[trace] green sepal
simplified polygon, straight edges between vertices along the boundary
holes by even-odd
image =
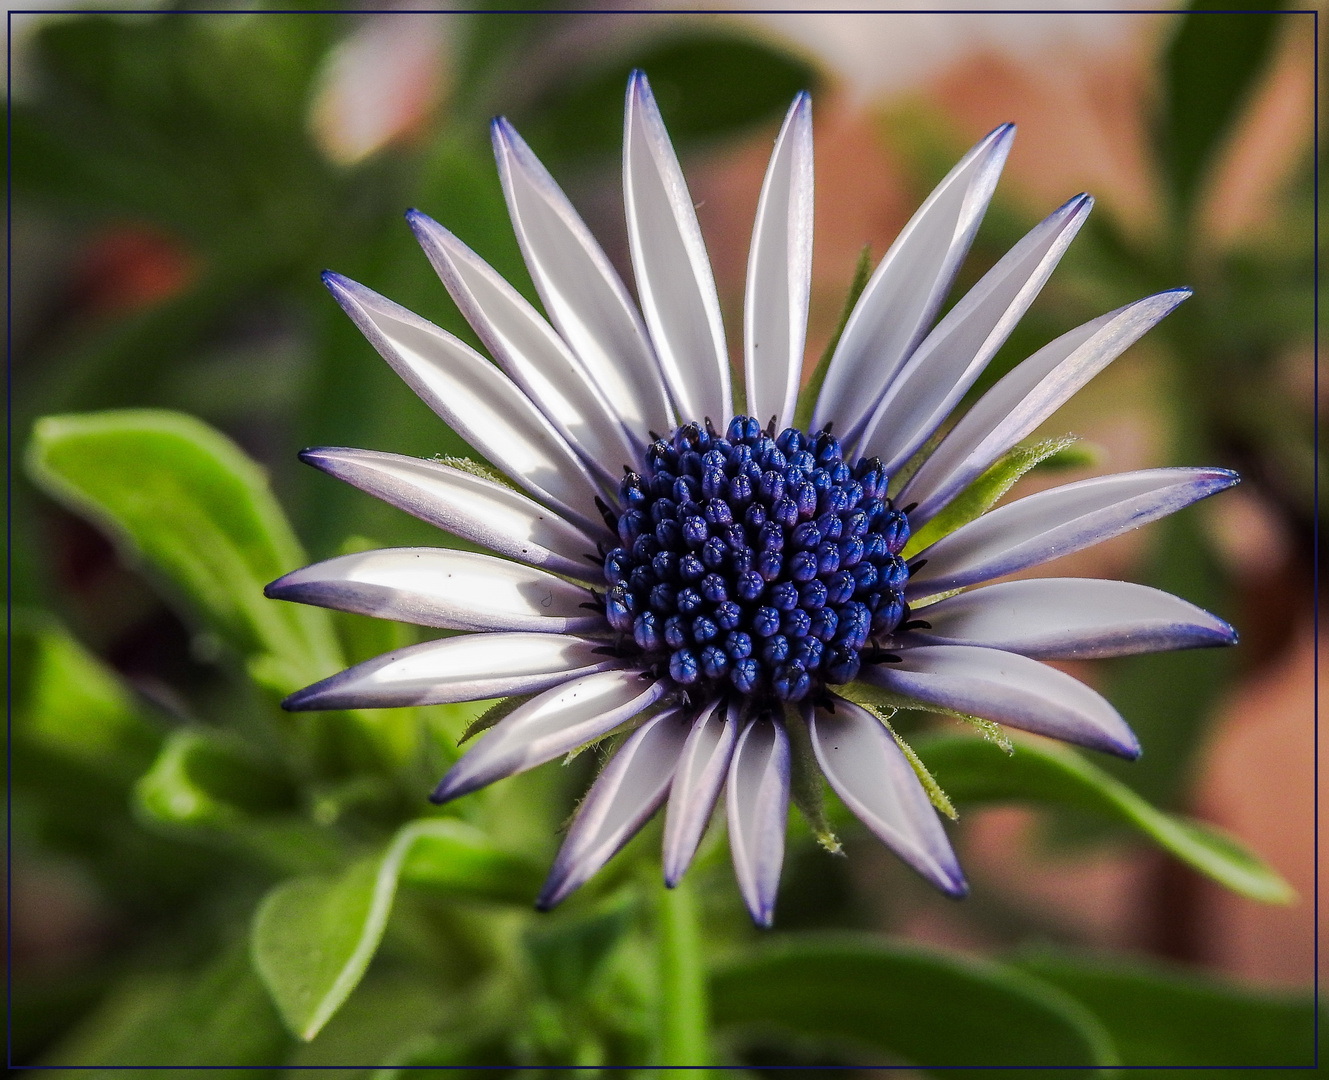
[[[791,753],[790,797],[804,818],[819,844],[831,854],[843,855],[842,845],[832,829],[826,808],[823,777],[817,762],[807,726],[796,708],[786,707],[785,712],[785,724],[789,737]]]
[[[463,744],[475,736],[494,726],[536,695],[526,694],[524,695],[513,695],[499,700],[489,707],[467,726],[458,739],[458,745]]]
[[[871,713],[887,728],[914,771],[934,807],[953,821],[959,820],[959,815],[948,796],[908,742],[898,733],[890,722],[894,709],[889,715],[885,709],[875,705],[868,704],[861,706]]]
[[[793,424],[796,428],[806,431],[825,380],[829,365],[850,316],[871,276],[872,266],[870,245],[865,245],[860,252],[848,293],[836,326],[806,385],[801,391],[797,400]]]
[[[507,476],[495,469],[471,458],[448,455],[437,455],[433,460],[448,467],[514,490],[519,490],[516,486]]]
[[[969,714],[965,714],[913,699],[867,682],[856,681],[837,688],[837,693],[849,700],[880,715],[879,709],[890,710],[891,715],[898,710],[913,710],[951,716],[974,727],[986,739],[994,743],[1008,754],[1012,752],[1012,744],[1003,727],[996,722]]]
[[[904,559],[909,559],[925,548],[981,516],[1006,494],[1017,481],[1038,464],[1064,453],[1079,440],[1073,436],[1067,435],[1030,444],[1022,444],[1009,450],[952,500],[934,517],[912,534],[902,553]]]

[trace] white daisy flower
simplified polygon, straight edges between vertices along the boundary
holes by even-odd
[[[968,886],[928,795],[888,728],[842,692],[854,682],[941,710],[968,714],[1133,759],[1136,737],[1104,697],[1043,661],[1233,643],[1226,622],[1161,591],[1119,581],[1054,579],[985,583],[1141,526],[1237,482],[1228,470],[1169,468],[1098,477],[1014,500],[951,532],[905,562],[907,539],[1189,293],[1161,292],[1060,336],[999,380],[942,438],[893,499],[886,484],[937,432],[1033,300],[1090,210],[1090,197],[1076,196],[1027,234],[936,325],[932,324],[983,216],[1015,132],[1005,124],[976,145],[930,195],[876,268],[839,337],[807,432],[792,427],[801,374],[811,269],[813,174],[810,98],[800,94],[784,120],[762,188],[749,258],[743,330],[747,415],[736,415],[718,297],[692,201],[645,76],[635,72],[627,91],[622,181],[639,308],[565,195],[506,120],[494,121],[493,143],[512,222],[549,321],[447,229],[415,210],[407,216],[427,256],[497,365],[450,334],[359,284],[329,272],[326,285],[375,348],[446,423],[526,493],[444,463],[358,449],[312,448],[303,460],[494,554],[438,548],[387,549],[337,557],[288,574],[267,588],[268,596],[468,633],[397,650],[298,691],[284,704],[295,710],[417,706],[530,694],[458,759],[432,796],[444,803],[637,723],[585,797],[537,903],[550,908],[587,880],[666,802],[663,867],[671,887],[687,870],[723,789],[735,875],[753,920],[770,926],[783,857],[791,758],[788,724],[802,724],[828,784],[873,833],[944,893],[962,896]]]

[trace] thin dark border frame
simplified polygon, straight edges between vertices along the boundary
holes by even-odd
[[[12,607],[13,427],[12,423],[13,163],[12,142],[13,18],[17,15],[236,15],[241,14],[442,15],[685,15],[778,14],[842,15],[886,14],[1009,15],[1115,15],[1266,14],[1267,8],[976,8],[954,9],[921,8],[875,9],[849,8],[794,9],[778,8],[611,8],[503,9],[359,8],[183,9],[94,7],[72,8],[6,9],[6,214],[5,493],[6,675],[13,671]],[[1320,1023],[1319,946],[1319,683],[1319,459],[1320,199],[1320,56],[1319,7],[1277,9],[1279,15],[1311,15],[1312,23],[1313,77],[1312,161],[1313,181],[1313,299],[1312,303],[1313,427],[1312,613],[1313,617],[1313,890],[1313,1060],[1311,1065],[1120,1065],[1119,1070],[1318,1071]],[[189,1066],[19,1065],[12,1062],[12,727],[13,684],[6,677],[6,938],[6,1065],[11,1070],[63,1069],[228,1070],[292,1069],[307,1071],[352,1068],[367,1070],[383,1066],[294,1065],[246,1066],[196,1065]],[[856,1065],[820,1067],[832,1070],[863,1069],[965,1072],[979,1069],[1045,1071],[1053,1070],[1102,1071],[1099,1066],[960,1066]],[[740,1066],[558,1066],[563,1071],[623,1071],[646,1068],[692,1071],[711,1069],[729,1071]],[[479,1069],[489,1071],[516,1071],[547,1068],[542,1066],[396,1066],[407,1071],[423,1069]],[[781,1069],[804,1066],[774,1066]]]

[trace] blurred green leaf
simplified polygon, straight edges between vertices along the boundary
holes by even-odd
[[[242,944],[236,943],[207,966],[196,972],[133,973],[124,979],[66,1041],[48,1052],[48,1075],[73,1080],[79,1077],[155,1077],[161,1067],[231,1067],[236,1080],[271,1076],[270,1066],[280,1063],[287,1054],[290,1042],[250,963]]]
[[[1193,204],[1204,175],[1267,64],[1279,22],[1278,10],[1284,5],[1276,0],[1191,0],[1192,11],[1186,14],[1168,47],[1164,61],[1164,102],[1157,143],[1158,154],[1165,165],[1178,208],[1185,214]]]
[[[564,68],[566,79],[544,89],[536,103],[514,111],[514,120],[535,151],[548,162],[616,155],[621,148],[624,98],[629,72],[638,68],[646,73],[676,148],[684,149],[691,143],[718,138],[780,117],[800,90],[814,90],[820,81],[814,68],[800,59],[734,30],[719,28],[644,38],[630,54],[609,63]]]
[[[635,920],[637,907],[631,901],[620,898],[587,915],[561,918],[555,922],[529,929],[523,938],[542,991],[555,1002],[572,1002],[584,997]]]
[[[289,880],[268,893],[254,916],[251,941],[256,966],[290,1030],[304,1040],[312,1039],[337,1011],[363,975],[382,938],[400,880],[450,894],[489,900],[530,899],[533,894],[530,864],[491,846],[475,828],[453,818],[416,820],[402,827],[382,855],[357,862],[338,877],[312,876]]]
[[[1007,966],[909,945],[888,943],[874,936],[793,936],[751,952],[716,971],[711,979],[712,1011],[717,1028],[773,1029],[806,1039],[846,1043],[863,1064],[993,1067],[992,1076],[1001,1076],[1000,1066],[1083,1066],[1116,1064],[1112,1040],[1089,1011],[1059,989]]]
[[[313,1075],[330,1080],[348,1080],[366,1077],[365,1069],[393,1060],[404,1043],[423,1040],[443,1022],[447,1022],[456,1010],[457,1001],[435,982],[404,970],[375,971],[364,979],[337,1014],[311,1042],[300,1044],[290,1058],[286,1077],[295,1080]]]
[[[296,814],[296,794],[285,778],[238,739],[226,733],[202,728],[172,732],[151,768],[139,780],[134,789],[134,803],[141,820],[173,836],[216,843],[248,853],[287,873],[305,872],[338,864],[341,849],[330,834]]]
[[[1008,451],[911,536],[901,555],[907,559],[964,525],[978,518],[1000,500],[1020,478],[1042,462],[1053,459],[1069,450],[1078,440],[1072,436],[1063,436],[1032,443],[1019,445]]]
[[[1154,1078],[1176,1074],[1163,1069],[1169,1066],[1236,1068],[1311,1068],[1315,1054],[1315,1004],[1309,991],[1264,991],[1179,970],[1103,958],[1070,956],[1049,952],[1035,952],[1017,961],[1019,967],[1069,993],[1091,1010],[1111,1032],[1125,1066],[1162,1066],[1158,1071],[1133,1071],[1130,1075]]]
[[[942,737],[916,743],[915,750],[957,802],[1027,800],[1086,809],[1135,829],[1190,866],[1236,892],[1266,903],[1290,903],[1296,895],[1282,878],[1236,840],[1210,825],[1161,812],[1119,781],[1071,749],[1058,745],[1019,741],[1012,756],[989,742],[970,738]]]
[[[33,613],[17,612],[14,616],[11,679],[14,730],[17,737],[114,780],[126,782],[141,774],[151,761],[162,738],[161,728],[149,718],[122,679],[53,622]]]
[[[178,597],[261,672],[264,682],[288,692],[337,670],[341,659],[326,611],[302,605],[273,603],[262,596],[264,584],[305,562],[305,557],[260,468],[224,436],[192,417],[152,409],[47,417],[36,424],[26,460],[29,474],[48,494],[107,531],[129,557],[139,559],[166,581]]]
[[[320,61],[346,21],[309,14],[251,19],[194,17],[129,20],[95,15],[46,23],[35,37],[29,62],[40,75],[33,100],[16,106],[13,155],[15,187],[26,197],[114,217],[146,218],[242,259],[275,254],[293,236],[310,236],[322,212],[318,205],[332,174],[307,137],[307,101]]]

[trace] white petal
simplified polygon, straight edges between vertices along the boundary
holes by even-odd
[[[774,415],[778,432],[792,423],[802,368],[811,278],[813,226],[813,153],[810,96],[801,92],[789,110],[774,148],[760,196],[749,255],[744,316],[747,412],[763,424]]]
[[[682,747],[691,729],[687,716],[678,710],[668,710],[647,721],[629,737],[605,767],[586,796],[558,854],[535,906],[542,911],[554,907],[597,872],[651,818],[668,793]]]
[[[1009,449],[1031,433],[1077,391],[1191,294],[1189,289],[1177,289],[1155,295],[1113,311],[1059,337],[1012,370],[996,384],[962,418],[907,483],[896,500],[900,505],[917,504],[908,517],[915,528],[927,521]]]
[[[597,485],[581,461],[539,410],[501,371],[455,337],[404,308],[346,278],[329,272],[324,275],[325,284],[372,345],[434,412],[498,468],[536,496],[592,532],[601,527],[594,503]]]
[[[731,855],[739,888],[754,923],[766,928],[772,924],[783,858],[789,794],[790,752],[788,737],[783,722],[770,716],[751,720],[738,739],[730,765],[727,790],[727,812]]]
[[[602,653],[605,642],[556,634],[526,633],[479,633],[440,639],[395,650],[359,664],[293,694],[282,705],[291,710],[383,708],[447,704],[544,691],[581,675],[625,666],[626,660]]]
[[[1103,476],[1043,491],[999,507],[952,532],[921,552],[913,564],[905,595],[911,601],[999,577],[1084,548],[1161,518],[1238,482],[1239,477],[1228,470],[1169,468]]]
[[[1039,659],[1100,658],[1177,649],[1235,644],[1236,634],[1226,622],[1171,594],[1141,585],[1119,581],[1073,578],[1052,578],[1005,582],[952,596],[919,610],[930,628],[910,630],[890,646],[893,650],[932,644],[963,644],[1002,649]]]
[[[945,832],[921,782],[893,737],[876,717],[851,702],[836,698],[833,713],[806,705],[803,710],[817,762],[831,787],[853,813],[888,847],[937,887],[951,896],[963,896],[969,889]]]
[[[300,452],[301,460],[444,530],[506,556],[561,574],[592,582],[603,581],[602,569],[586,557],[597,553],[596,544],[581,529],[513,489],[440,462],[375,451],[341,448],[314,448]]]
[[[738,703],[732,703],[726,712],[718,708],[718,702],[711,702],[700,711],[682,750],[666,813],[663,847],[663,867],[665,883],[671,888],[676,885],[688,868],[704,834],[726,779],[738,732]]]
[[[433,802],[442,803],[476,790],[502,778],[526,771],[601,737],[660,699],[670,689],[668,681],[645,681],[637,671],[606,671],[585,676],[547,691],[525,703],[479,737],[475,745],[454,764],[431,796]]]
[[[858,678],[909,698],[953,712],[977,716],[1015,727],[1132,759],[1140,754],[1139,742],[1115,709],[1099,694],[1063,672],[1015,653],[969,646],[937,645],[902,651],[900,663],[865,665]]]
[[[533,282],[554,325],[583,362],[621,418],[630,437],[643,445],[651,429],[665,435],[675,424],[660,370],[640,315],[616,271],[558,185],[508,122],[500,117],[493,122],[492,137],[496,159],[514,229]]]
[[[1016,131],[1013,124],[1005,124],[985,136],[946,176],[910,220],[877,267],[850,316],[835,350],[813,415],[812,430],[819,430],[832,420],[842,443],[849,444],[858,435],[883,391],[927,331],[969,249],[993,193]]]
[[[732,413],[731,377],[715,283],[690,195],[645,76],[637,70],[629,79],[624,135],[624,190],[630,252],[643,314],[681,422],[700,421],[710,416],[722,431]]]
[[[543,571],[482,554],[435,548],[398,548],[375,550],[337,557],[291,572],[266,587],[266,596],[420,625],[463,630],[525,630],[548,633],[607,630],[605,618],[584,606],[593,602],[591,592]]]
[[[616,486],[622,466],[641,467],[636,446],[629,440],[616,413],[577,358],[542,317],[509,283],[445,228],[419,211],[410,211],[407,218],[424,251],[462,313],[497,362],[594,471]]]
[[[862,454],[880,457],[888,474],[902,466],[939,426],[1003,344],[1046,281],[1092,208],[1092,198],[1084,194],[1069,201],[1027,234],[948,313],[911,356],[885,390],[862,432]]]

